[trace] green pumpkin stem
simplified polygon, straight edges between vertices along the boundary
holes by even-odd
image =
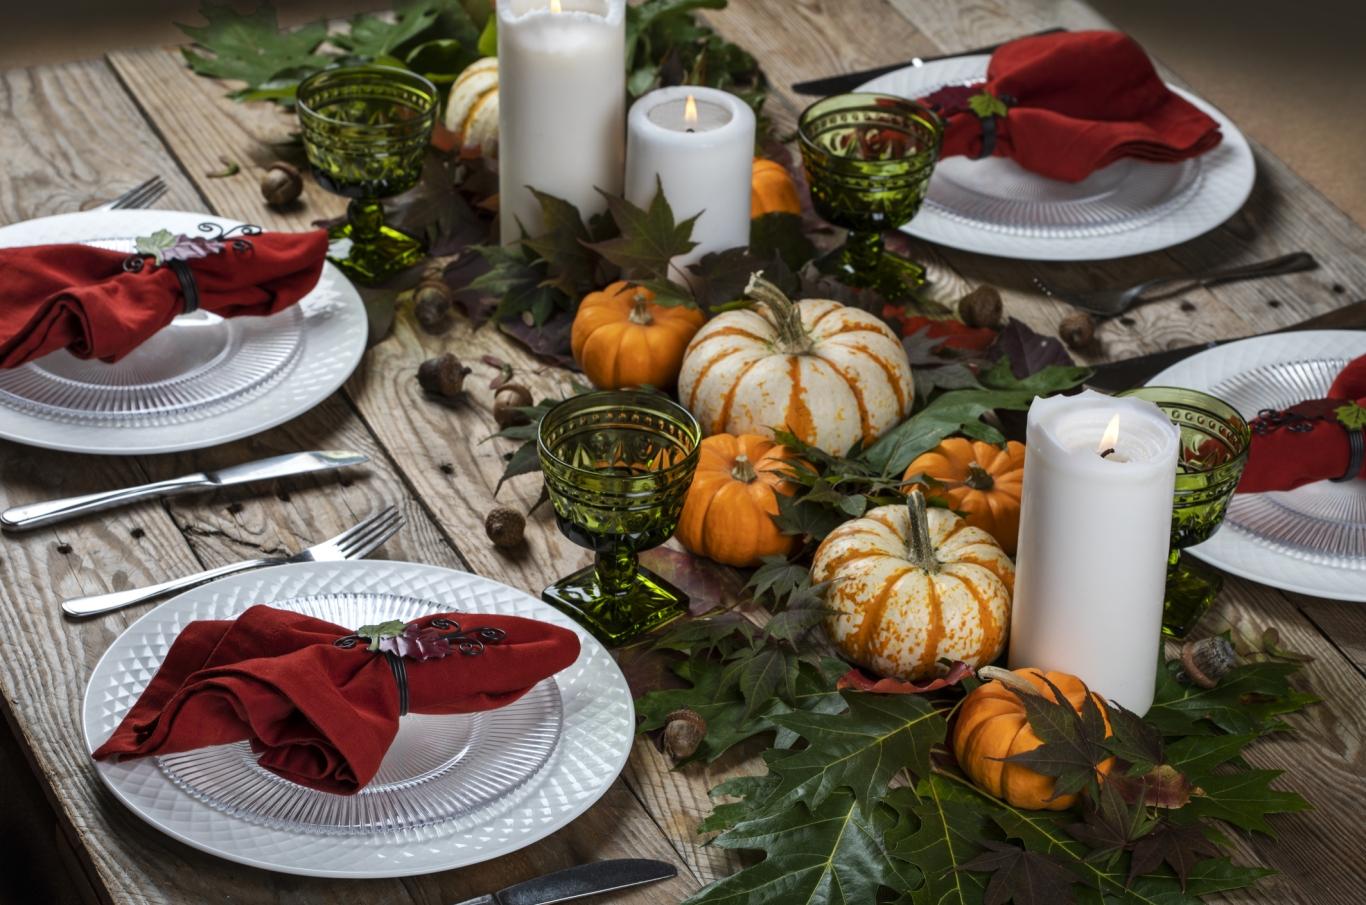
[[[984,681],[996,680],[1018,694],[1028,694],[1038,696],[1044,696],[1031,682],[1012,671],[1004,668],[993,666],[984,666],[977,670],[977,677]]]
[[[810,352],[813,346],[813,340],[802,323],[800,309],[778,286],[763,278],[762,271],[752,274],[745,291],[746,296],[765,305],[772,314],[778,336],[775,345],[783,354],[804,354]]]
[[[940,570],[941,564],[936,557],[928,523],[927,506],[925,498],[919,489],[913,489],[907,496],[907,506],[909,515],[908,540],[908,560],[928,573],[936,573]]]
[[[734,480],[745,483],[750,483],[757,479],[757,472],[753,464],[746,454],[741,454],[736,457],[730,474]]]
[[[992,490],[995,482],[991,474],[979,464],[975,462],[969,465],[967,475],[963,483],[969,488],[980,491]]]

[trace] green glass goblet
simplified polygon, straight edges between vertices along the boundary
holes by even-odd
[[[408,70],[376,65],[362,65],[323,70],[306,79],[297,91],[297,110],[307,157],[319,184],[328,191],[351,199],[345,221],[331,229],[330,259],[357,283],[374,284],[422,261],[426,251],[422,240],[386,224],[380,200],[404,192],[417,184],[422,172],[424,157],[435,119],[438,93],[430,81]]]
[[[1250,427],[1236,409],[1216,397],[1195,390],[1169,387],[1144,387],[1120,394],[1150,401],[1162,409],[1181,430],[1163,623],[1164,634],[1183,639],[1209,609],[1223,584],[1221,574],[1182,555],[1184,549],[1208,540],[1218,530],[1247,462],[1251,433]]]
[[[696,467],[701,431],[692,414],[663,395],[642,391],[614,391],[585,394],[562,402],[544,415],[538,431],[539,456],[558,526],[570,540],[595,552],[595,564],[547,587],[541,597],[576,619],[607,645],[620,645],[659,627],[687,612],[687,594],[638,565],[637,553],[664,543],[673,534]]]
[[[927,108],[910,100],[885,95],[857,93],[830,97],[810,105],[798,120],[798,135],[814,207],[821,218],[849,230],[845,243],[816,262],[819,268],[854,286],[874,289],[890,299],[903,298],[925,282],[925,270],[920,265],[885,251],[882,232],[900,227],[914,217],[923,202],[942,141],[943,122]]]

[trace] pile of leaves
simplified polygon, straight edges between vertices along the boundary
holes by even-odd
[[[1160,667],[1156,700],[1145,719],[1112,707],[1110,737],[1095,705],[1081,713],[1039,695],[1023,701],[1042,747],[1014,759],[1055,778],[1059,792],[1082,792],[1080,806],[1059,812],[1019,810],[976,789],[954,762],[947,743],[954,703],[977,682],[964,667],[928,687],[850,678],[842,661],[803,651],[802,632],[819,618],[818,591],[774,566],[754,583],[779,611],[764,629],[734,614],[690,621],[667,634],[657,646],[677,655],[671,669],[688,687],[650,692],[636,702],[645,733],[662,728],[670,712],[688,707],[706,719],[708,731],[693,760],[712,761],[746,738],[772,733],[772,746],[763,754],[767,774],[729,780],[711,791],[721,801],[700,828],[721,847],[765,853],[763,859],[694,895],[688,905],[708,903],[867,902],[1048,905],[1087,902],[1193,905],[1208,895],[1249,885],[1272,872],[1230,860],[1228,832],[1272,833],[1268,815],[1307,809],[1300,795],[1270,787],[1278,772],[1250,768],[1240,754],[1260,737],[1287,729],[1281,718],[1318,700],[1291,685],[1301,663],[1268,657],[1241,662],[1211,690],[1181,683],[1175,660]],[[1116,762],[1105,783],[1097,783],[1096,765],[1112,757]],[[897,691],[870,694],[852,687]]]

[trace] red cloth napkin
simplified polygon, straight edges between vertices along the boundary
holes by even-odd
[[[397,731],[400,713],[398,684],[387,656],[371,652],[364,642],[347,649],[334,644],[351,631],[313,617],[263,606],[251,607],[236,620],[192,621],[176,638],[156,675],[113,734],[93,755],[96,759],[173,753],[250,739],[263,767],[299,784],[338,794],[354,794],[373,778]],[[468,635],[483,627],[504,631],[504,640],[485,644],[479,655],[465,655],[456,643],[444,659],[405,659],[410,713],[451,714],[489,710],[512,703],[543,679],[574,663],[581,648],[576,633],[547,623],[517,617],[447,613],[423,618],[415,624],[422,630],[441,618],[456,622]]]
[[[116,362],[186,309],[180,279],[170,266],[145,258],[141,272],[127,272],[123,266],[130,254],[81,245],[65,244],[0,249],[0,368],[13,368],[65,347],[76,357]],[[217,245],[217,251],[187,261],[198,288],[200,308],[225,317],[273,314],[295,303],[317,284],[328,245],[327,232],[319,230],[301,234],[265,233],[244,237],[251,247],[238,251],[231,238]]]
[[[1056,180],[1075,182],[1125,157],[1162,162],[1178,161],[1203,154],[1222,141],[1217,122],[1166,87],[1142,48],[1125,34],[1109,31],[1082,31],[1027,37],[1005,44],[992,54],[986,82],[968,86],[949,86],[920,100],[938,110],[947,121],[941,156],[983,157],[984,142],[990,155],[1011,157],[1026,169]],[[984,90],[1008,104],[1008,112],[985,123],[967,104],[968,98]]]
[[[1353,402],[1366,406],[1366,355],[1352,361],[1339,375],[1330,388],[1328,398],[1303,402],[1283,412],[1275,412],[1260,416],[1252,421],[1253,434],[1247,465],[1237,489],[1241,494],[1289,490],[1311,482],[1340,478],[1350,465],[1350,446],[1348,430],[1337,418],[1336,410]],[[1366,479],[1366,462],[1356,476]]]

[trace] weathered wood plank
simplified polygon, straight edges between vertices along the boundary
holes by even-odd
[[[1355,664],[1358,670],[1366,674],[1366,605],[1359,603],[1336,601],[1293,594],[1289,597],[1296,602],[1300,610],[1329,640],[1342,654]]]

